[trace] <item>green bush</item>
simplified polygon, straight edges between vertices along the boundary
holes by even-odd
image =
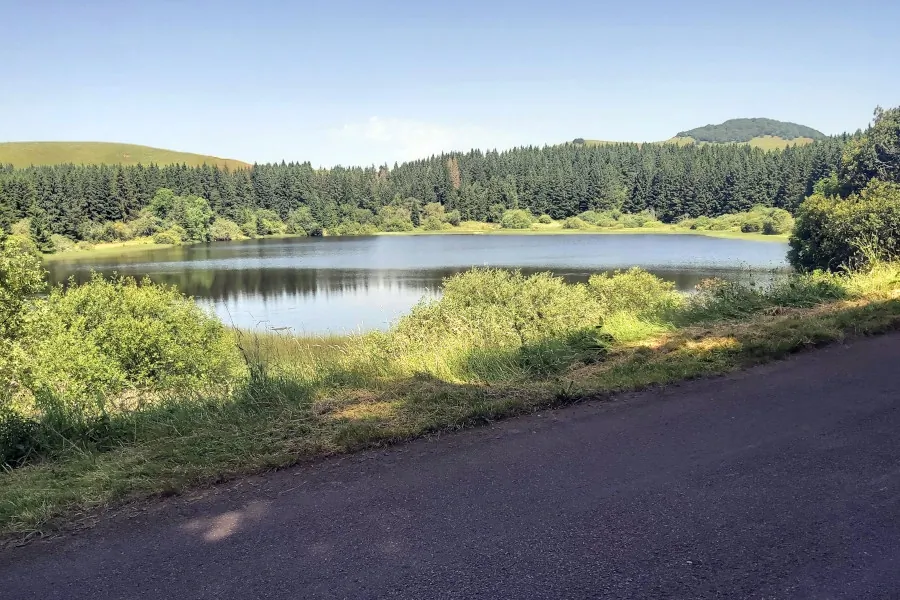
[[[740,228],[743,233],[755,233],[762,232],[764,225],[765,218],[759,215],[748,215],[743,217]]]
[[[397,373],[409,375],[422,372],[450,380],[505,378],[520,370],[521,348],[598,325],[600,320],[596,305],[585,285],[568,285],[560,278],[547,273],[525,276],[521,272],[489,269],[475,269],[444,280],[444,295],[440,300],[420,303],[387,333],[369,335],[365,354],[368,360]]]
[[[444,223],[438,218],[434,216],[430,216],[422,222],[421,228],[426,231],[439,231],[443,229]]]
[[[592,225],[595,225],[601,214],[593,210],[589,210],[585,211],[578,215],[578,218]]]
[[[95,244],[89,241],[82,240],[82,241],[77,242],[76,247],[77,250],[91,250],[95,248]]]
[[[209,236],[212,241],[230,241],[246,239],[239,225],[230,220],[222,218],[217,218],[210,227],[210,232]]]
[[[256,216],[257,235],[263,236],[274,235],[279,235],[285,233],[286,228],[278,214],[274,211],[266,209],[257,209]]]
[[[881,261],[888,261],[900,257],[900,185],[871,180],[859,194],[854,194],[845,199],[814,194],[802,203],[797,215],[795,229],[790,241],[789,260],[794,267],[800,270],[855,268]]]
[[[389,205],[378,210],[378,218],[380,222],[380,227],[383,231],[390,232],[405,232],[414,230],[414,225],[412,222],[410,210],[401,206]]]
[[[588,223],[578,217],[569,217],[564,221],[563,228],[566,229],[577,230],[586,229],[590,226]]]
[[[382,222],[381,229],[386,232],[404,232],[413,231],[415,228],[411,220],[399,219],[393,217]]]
[[[794,227],[794,218],[788,211],[781,209],[775,208],[770,210],[763,224],[763,233],[767,235],[783,235],[791,233]]]
[[[151,236],[162,230],[164,225],[163,221],[156,216],[152,211],[146,209],[140,212],[138,218],[127,224],[133,237],[142,237]]]
[[[169,215],[172,222],[184,230],[183,239],[187,241],[209,241],[209,228],[216,217],[205,198],[193,196],[176,196]]]
[[[54,252],[58,253],[62,253],[74,250],[76,247],[76,243],[68,237],[54,233],[50,238],[54,248]]]
[[[486,219],[488,223],[500,223],[502,219],[503,215],[506,210],[506,206],[500,203],[496,203],[488,207],[488,211]]]
[[[501,227],[505,229],[529,229],[533,223],[533,217],[528,211],[520,209],[512,209],[504,212],[501,221]]]
[[[601,314],[608,316],[618,312],[627,312],[642,318],[663,319],[683,304],[683,296],[676,291],[673,283],[665,281],[654,275],[638,268],[633,268],[627,271],[619,271],[595,275],[590,278],[587,286],[592,295],[598,303]]]
[[[711,226],[712,220],[709,216],[701,216],[699,218],[693,219],[689,226],[691,230],[696,230],[700,231],[709,230]]]
[[[459,210],[453,210],[446,214],[446,222],[454,227],[458,227],[461,222],[461,214]]]
[[[712,231],[726,231],[734,229],[737,225],[731,215],[723,215],[710,220],[708,229]]]
[[[242,212],[242,216],[239,225],[244,236],[251,238],[257,238],[257,218],[255,212],[246,210]]]
[[[170,229],[156,233],[153,237],[153,241],[157,244],[174,245],[180,245],[183,241],[183,234],[178,228],[172,227]]]
[[[89,283],[54,290],[29,312],[21,343],[28,360],[22,375],[26,388],[34,391],[39,408],[73,411],[79,414],[100,414],[110,409],[110,402],[127,402],[128,390],[162,392],[176,390],[197,395],[207,389],[227,387],[238,372],[239,364],[233,339],[222,323],[172,287],[153,285],[148,280],[139,285],[131,277],[108,281],[95,273]]]
[[[373,235],[377,233],[377,228],[372,224],[362,224],[355,222],[343,222],[338,225],[328,230],[328,236],[358,236]]]
[[[176,202],[176,195],[172,190],[165,188],[160,188],[151,200],[148,206],[148,211],[161,220],[165,220],[169,218]]]
[[[553,224],[553,218],[546,214],[541,214],[538,219],[538,222],[542,224]]]
[[[108,242],[127,241],[134,238],[131,228],[124,223],[108,221],[89,228],[85,231],[86,238],[92,241],[99,242]]]
[[[580,218],[598,227],[608,228],[613,227],[617,224],[617,220],[612,211],[597,212],[593,211],[589,211],[582,214]],[[584,217],[589,213],[593,213],[590,219]]]
[[[35,295],[43,291],[45,285],[44,278],[45,274],[39,252],[31,239],[20,235],[12,235],[0,241],[0,340],[13,340],[19,338],[22,332],[25,310]],[[0,347],[0,364],[2,364],[4,353]]]
[[[621,216],[618,222],[623,228],[629,229],[634,228],[638,228],[642,226],[644,221],[641,220],[635,215],[626,214]]]
[[[445,207],[440,203],[438,202],[426,203],[422,208],[422,212],[421,217],[423,222],[431,218],[436,219],[441,222],[445,222],[446,220]]]
[[[285,223],[285,228],[287,233],[295,235],[306,235],[312,237],[318,237],[323,235],[323,227],[317,222],[312,214],[311,209],[307,206],[301,206],[289,213]],[[364,218],[371,218],[371,211],[363,211],[369,214],[365,216],[361,215]]]
[[[27,217],[16,222],[11,225],[11,235],[15,236],[26,237],[30,238],[31,234],[31,220]]]

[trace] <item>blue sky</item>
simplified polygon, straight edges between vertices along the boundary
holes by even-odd
[[[118,1],[0,0],[0,18],[6,24],[0,39],[0,140],[94,140],[130,142],[254,161],[309,160],[315,165],[391,163],[442,151],[553,143],[578,137],[636,141],[663,140],[682,130],[734,117],[759,116],[794,121],[834,134],[866,125],[875,105],[900,105],[900,78],[898,74],[900,3],[865,0],[842,2],[798,0],[739,2],[636,0],[626,2],[554,1],[360,2],[340,1]]]

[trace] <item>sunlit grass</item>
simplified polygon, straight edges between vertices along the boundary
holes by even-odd
[[[693,298],[680,300],[666,287],[637,272],[596,281],[593,288],[560,287],[553,279],[518,279],[482,270],[456,282],[460,288],[440,303],[422,305],[390,332],[336,337],[303,337],[284,332],[234,332],[248,364],[248,376],[231,397],[163,397],[141,411],[114,415],[116,442],[110,449],[87,445],[4,473],[0,478],[0,530],[8,535],[29,536],[94,517],[97,509],[156,494],[169,494],[327,455],[403,441],[435,431],[452,430],[583,399],[722,373],[779,358],[794,352],[859,335],[869,335],[897,328],[900,320],[900,266],[883,264],[870,272],[844,276],[808,276],[792,278],[762,289],[721,284],[708,286]]]
[[[0,143],[0,164],[12,164],[20,169],[35,165],[85,164],[159,165],[184,164],[190,166],[215,165],[221,168],[250,168],[250,164],[237,160],[130,144],[106,142],[6,142]]]

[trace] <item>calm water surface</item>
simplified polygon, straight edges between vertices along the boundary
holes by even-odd
[[[300,333],[340,333],[386,327],[421,299],[439,296],[441,279],[476,266],[519,268],[526,272],[551,271],[571,281],[584,281],[595,272],[639,266],[675,282],[679,289],[690,289],[707,276],[741,277],[752,271],[755,277],[768,278],[776,271],[786,269],[786,244],[683,235],[625,234],[617,235],[516,236],[458,235],[435,236],[271,239],[197,245],[129,253],[122,256],[101,256],[49,262],[51,282],[63,282],[73,275],[78,282],[88,278],[92,270],[107,274],[118,273],[174,285],[208,305],[225,321],[244,328],[263,329],[288,327]]]

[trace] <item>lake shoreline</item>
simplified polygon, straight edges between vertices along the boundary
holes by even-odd
[[[777,277],[772,273],[783,269],[786,244],[695,235],[658,234],[647,229],[615,235],[572,235],[499,233],[484,235],[396,235],[310,238],[254,239],[232,244],[196,244],[162,248],[136,242],[45,263],[51,285],[88,282],[94,272],[106,278],[122,276],[173,286],[213,309],[224,322],[257,329],[287,326],[307,333],[340,332],[385,328],[425,297],[436,297],[444,279],[476,267],[527,273],[551,272],[571,283],[584,282],[593,274],[626,270],[638,266],[676,285],[678,290],[689,291],[706,279],[753,280],[763,285]]]
[[[529,236],[562,235],[679,235],[767,242],[788,242],[789,236],[783,235],[767,235],[734,231],[686,230],[673,227],[667,228],[577,229],[547,228],[543,229],[468,229],[456,228],[451,230],[427,231],[379,232],[363,236],[321,236],[335,238],[440,236],[446,235],[457,236],[475,235],[504,236],[525,235]],[[54,261],[106,256],[118,256],[127,254],[173,248],[180,245],[154,243],[150,237],[122,242],[114,242],[100,243],[89,249],[81,249],[65,252],[41,255],[44,261]],[[193,246],[205,244],[224,244],[253,240],[305,238],[310,236],[289,234],[280,234],[239,240],[206,242],[192,242],[180,244],[182,246]]]

